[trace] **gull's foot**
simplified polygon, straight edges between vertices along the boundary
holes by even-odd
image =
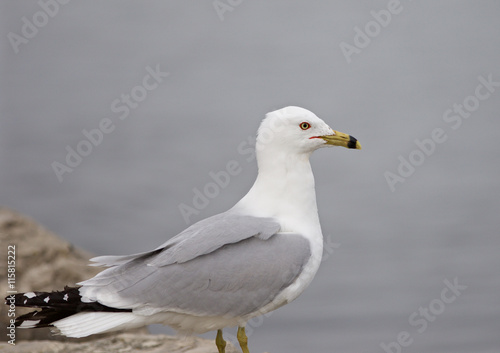
[[[217,332],[216,340],[215,340],[219,353],[225,353],[226,342],[223,338],[221,329],[220,328]]]
[[[243,327],[238,327],[237,336],[237,338],[243,353],[250,353],[248,347],[247,342],[248,344],[248,339],[245,332],[245,328]]]

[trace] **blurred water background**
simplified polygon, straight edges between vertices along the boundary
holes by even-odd
[[[0,203],[31,216],[77,246],[98,254],[128,254],[152,249],[196,221],[228,209],[244,195],[253,182],[257,171],[251,148],[256,129],[266,112],[292,104],[310,109],[336,129],[359,138],[364,150],[328,149],[317,151],[312,158],[320,216],[327,246],[325,258],[314,282],[298,300],[249,326],[251,352],[425,352],[500,352],[500,201],[500,157],[498,144],[500,129],[500,2],[494,1],[215,1],[116,1],[74,1],[56,6],[50,1],[4,2],[0,3],[1,33]],[[213,174],[225,170],[229,161],[236,161],[240,171],[190,216],[182,215],[180,205],[194,207],[193,197],[211,182]],[[90,152],[85,133],[101,126],[108,130]],[[71,169],[66,162],[67,154],[79,146],[87,155]],[[168,72],[154,80],[143,80],[151,71]],[[58,162],[67,167],[58,178],[53,168]],[[123,94],[137,97],[127,105]],[[166,332],[155,325],[154,332]]]

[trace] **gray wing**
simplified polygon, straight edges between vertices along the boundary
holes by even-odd
[[[134,260],[142,258],[143,259],[149,255],[156,254],[154,258],[150,258],[149,266],[161,266],[188,261],[202,255],[207,254],[217,249],[226,244],[234,243],[253,236],[256,236],[262,239],[267,239],[279,231],[280,227],[279,223],[271,218],[267,218],[230,214],[232,213],[226,212],[205,219],[196,223],[158,247],[153,251],[130,255],[122,256],[103,256],[90,259],[96,263],[92,266],[117,266],[122,265]]]
[[[80,292],[84,297],[112,307],[131,308],[138,313],[149,315],[164,311],[171,311],[200,316],[219,316],[223,315],[240,316],[251,313],[271,302],[281,291],[293,283],[311,256],[309,241],[300,235],[288,233],[279,233],[266,240],[255,237],[245,239],[237,243],[228,244],[209,254],[196,257],[190,261],[158,267],[147,265],[149,258],[139,259],[118,267],[107,269],[105,278],[99,279],[99,275],[95,278],[85,282]]]
[[[277,223],[270,219],[245,216],[230,216],[222,214],[203,221],[196,224],[152,252],[137,255],[133,258],[119,261],[93,278],[82,283],[81,294],[88,300],[94,300],[109,306],[123,308],[133,308],[135,312],[147,314],[163,311],[172,311],[204,316],[219,315],[241,316],[250,313],[272,301],[281,291],[292,283],[300,273],[310,257],[309,241],[299,234],[277,233]]]

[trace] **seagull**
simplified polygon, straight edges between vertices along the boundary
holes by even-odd
[[[300,107],[289,106],[266,114],[259,127],[255,146],[258,168],[256,181],[246,195],[229,210],[197,222],[152,251],[123,256],[102,256],[91,259],[95,266],[108,267],[94,277],[60,291],[19,293],[14,295],[16,305],[42,309],[17,317],[16,325],[21,328],[55,327],[54,332],[70,337],[83,337],[101,333],[140,327],[156,323],[165,324],[186,335],[217,330],[215,342],[219,353],[225,353],[226,342],[223,338],[222,328],[238,326],[237,338],[243,353],[249,353],[245,324],[250,319],[274,310],[292,301],[300,295],[311,282],[319,267],[322,258],[323,238],[317,210],[314,179],[309,159],[312,152],[322,147],[341,146],[351,149],[361,149],[359,142],[352,136],[334,130],[312,112]]]

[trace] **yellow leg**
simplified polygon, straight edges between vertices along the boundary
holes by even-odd
[[[219,353],[225,353],[226,342],[223,338],[221,329],[220,328],[217,332],[216,340],[215,340]]]
[[[245,332],[245,327],[238,327],[237,336],[237,338],[243,353],[250,353],[248,347],[247,342],[248,344],[248,339]]]

